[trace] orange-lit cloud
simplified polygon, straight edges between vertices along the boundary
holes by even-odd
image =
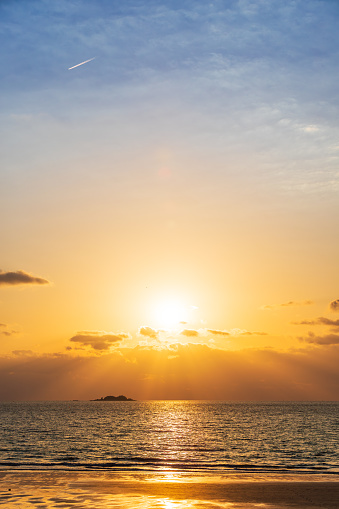
[[[119,344],[123,339],[129,338],[129,334],[123,333],[110,333],[103,331],[82,331],[77,333],[77,335],[73,336],[69,341],[77,344],[81,347],[90,347],[95,350],[104,351],[110,350],[111,346]]]
[[[11,286],[18,285],[43,285],[50,284],[49,281],[40,277],[37,277],[30,274],[21,270],[13,272],[8,272],[0,271],[0,285],[7,285]]]
[[[199,332],[198,330],[190,329],[185,329],[181,331],[180,334],[185,336],[188,337],[195,337],[199,336]]]
[[[142,326],[144,327],[140,327],[138,333],[143,336],[149,337],[153,339],[157,339],[159,334],[159,331],[147,326]]]
[[[7,336],[12,336],[12,335],[17,333],[17,331],[12,329],[10,325],[2,323],[0,323],[0,334]]]
[[[222,330],[208,329],[207,328],[207,332],[208,332],[214,335],[229,336],[230,334],[230,332]]]
[[[243,331],[239,334],[241,335],[252,336],[252,335],[259,336],[264,336],[269,335],[265,332],[257,331]]]
[[[108,393],[113,387],[118,392],[135,399],[203,399],[268,401],[277,400],[338,400],[339,388],[339,343],[339,335],[323,341],[323,347],[308,344],[302,349],[286,352],[269,349],[249,349],[238,351],[228,351],[199,344],[175,345],[170,348],[158,349],[150,347],[119,348],[100,356],[51,354],[39,355],[21,351],[19,355],[0,357],[0,400],[79,399],[91,399]]]
[[[233,329],[229,331],[223,330],[207,329],[207,333],[208,332],[214,335],[229,336],[238,336],[242,335],[247,336],[253,336],[251,335],[260,336],[267,335],[267,333],[266,332],[256,331],[250,331],[239,329]]]
[[[15,356],[23,357],[28,356],[33,356],[34,354],[35,353],[31,350],[13,350],[12,353]]]
[[[306,306],[314,304],[314,302],[310,300],[306,300],[304,301],[289,301],[284,303],[273,305],[265,305],[261,306],[261,309],[265,310],[269,310],[284,307],[304,306]]]

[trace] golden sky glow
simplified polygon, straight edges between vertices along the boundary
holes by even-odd
[[[97,4],[59,2],[55,5],[38,2],[0,5],[4,31],[0,37],[4,55],[2,89],[3,105],[0,123],[3,144],[1,179],[0,366],[0,399],[21,399],[19,387],[26,386],[25,399],[87,399],[121,392],[135,398],[265,399],[335,399],[339,393],[339,375],[332,362],[339,359],[339,291],[338,254],[339,127],[336,94],[339,8],[334,2],[290,2],[266,4],[257,0],[225,3],[185,2],[181,7],[174,2],[104,2]]]

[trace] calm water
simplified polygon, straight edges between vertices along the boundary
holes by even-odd
[[[0,403],[0,469],[61,469],[152,470],[221,471],[296,472],[339,473],[339,403],[245,403],[164,401],[166,402],[60,402]]]

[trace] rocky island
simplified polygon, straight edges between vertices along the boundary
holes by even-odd
[[[136,401],[123,395],[118,395],[120,396],[110,396],[102,397],[98,399],[90,400],[93,401]]]

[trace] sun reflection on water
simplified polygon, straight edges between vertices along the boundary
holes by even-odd
[[[185,500],[186,501],[181,501],[179,502],[171,500],[161,499],[159,501],[158,499],[159,507],[163,507],[165,509],[177,509],[181,508],[183,503],[185,504],[185,507],[192,507],[192,504]]]
[[[179,472],[178,473],[171,471],[166,471],[166,469],[163,470],[165,471],[159,472],[152,472],[152,474],[148,478],[146,474],[146,476],[147,482],[156,483],[162,482],[171,483],[180,483],[187,482],[187,480],[185,475]],[[192,476],[190,474],[190,480]]]

